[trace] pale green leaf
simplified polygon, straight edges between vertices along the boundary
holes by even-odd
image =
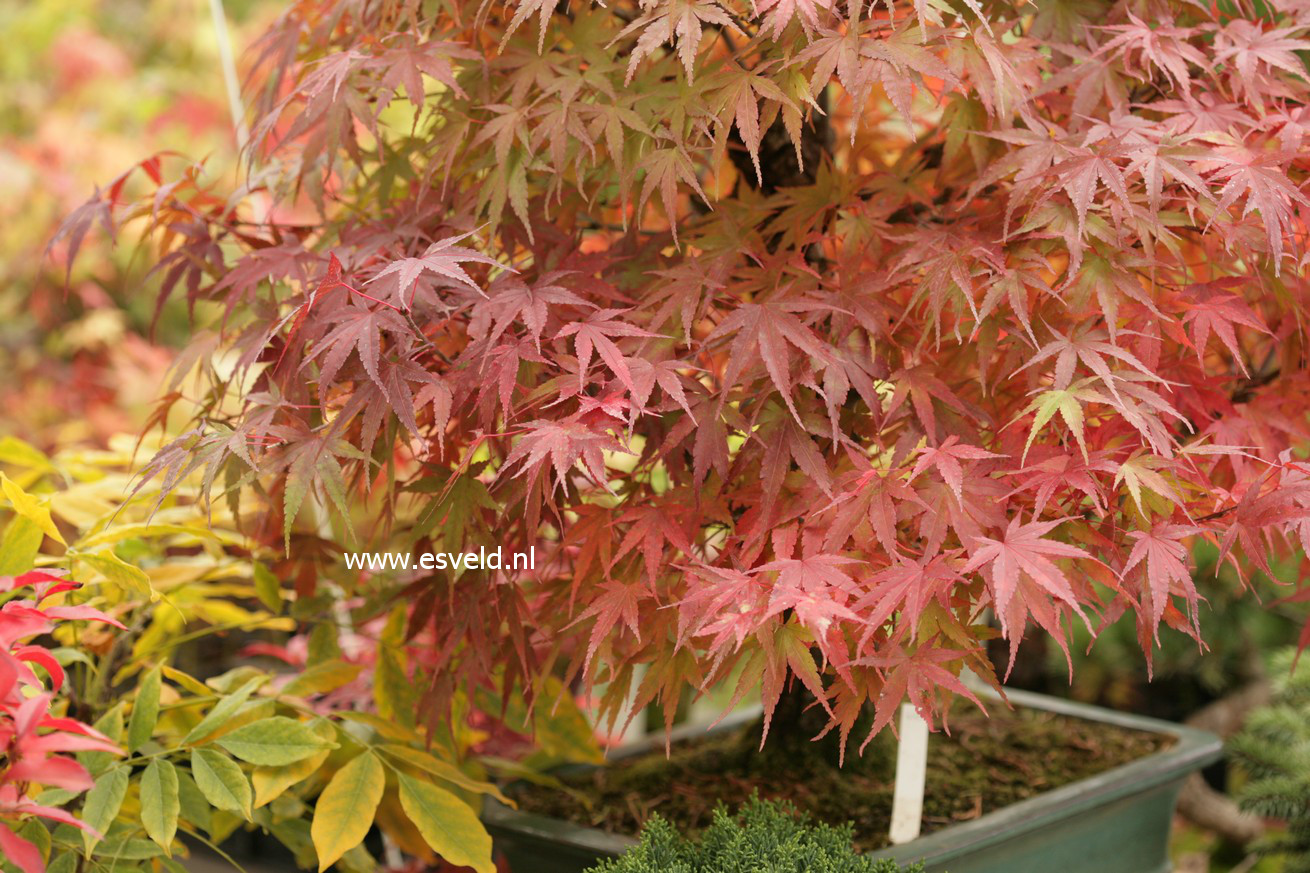
[[[161,667],[157,665],[144,676],[138,688],[128,726],[127,751],[132,754],[151,738],[157,723],[160,706],[161,678]]]
[[[1162,474],[1156,471],[1154,467],[1161,464],[1161,460],[1150,455],[1142,454],[1131,457],[1122,464],[1115,476],[1114,485],[1126,484],[1139,513],[1145,515],[1146,511],[1142,499],[1143,487],[1177,505],[1183,502],[1179,495]]]
[[[45,873],[76,873],[79,857],[75,852],[71,852],[63,851],[55,855],[47,865]]]
[[[325,749],[298,762],[278,767],[256,767],[251,776],[255,794],[254,805],[257,809],[266,805],[279,797],[289,788],[313,776],[323,765],[331,753],[331,749]]]
[[[183,745],[192,744],[204,739],[219,729],[236,714],[254,692],[266,681],[267,677],[260,676],[251,679],[231,694],[221,699],[205,717],[183,738]]]
[[[77,560],[87,564],[113,584],[125,589],[153,597],[155,596],[147,574],[139,568],[128,564],[121,559],[109,548],[96,553],[77,552],[75,556]]]
[[[382,736],[399,743],[420,742],[422,737],[414,730],[397,723],[388,720],[375,713],[357,711],[343,710],[338,713],[340,718],[367,726]]]
[[[362,669],[361,665],[338,660],[331,660],[316,665],[307,669],[281,689],[282,694],[294,696],[306,696],[330,692],[345,685],[354,680]]]
[[[1077,442],[1085,459],[1088,455],[1084,434],[1085,417],[1082,404],[1089,401],[1104,401],[1104,397],[1094,389],[1082,387],[1087,380],[1066,389],[1053,389],[1042,392],[1029,404],[1024,413],[1034,412],[1035,416],[1025,445],[1023,457],[1027,454],[1039,431],[1058,413]]]
[[[116,744],[122,744],[124,733],[124,720],[123,715],[124,703],[120,701],[93,723],[94,728]],[[116,757],[113,753],[101,751],[78,752],[77,759],[88,771],[92,777],[97,777],[116,761]]]
[[[244,726],[218,739],[217,744],[239,759],[261,766],[280,766],[293,763],[308,757],[325,748],[332,748],[336,745],[321,739],[303,724],[285,716],[274,716]]]
[[[125,873],[138,869],[134,866],[125,866],[120,862],[150,860],[162,856],[162,850],[151,841],[132,837],[119,838],[102,843],[97,854],[101,858],[112,859],[112,865],[107,865],[115,873]]]
[[[177,770],[179,789],[180,817],[192,827],[210,831],[211,827],[212,807],[209,801],[199,789],[193,777],[187,770]]]
[[[288,556],[290,552],[290,543],[291,531],[296,517],[312,483],[312,464],[307,460],[299,460],[291,466],[284,488],[284,546]]]
[[[326,749],[295,763],[278,767],[256,767],[252,774],[252,782],[255,793],[255,808],[259,808],[271,802],[292,786],[298,784],[316,773],[331,753],[331,749]],[[328,719],[319,719],[310,723],[310,728],[320,739],[329,742],[335,739],[337,729]]]
[[[257,598],[270,612],[277,613],[281,611],[283,601],[280,581],[267,566],[257,560],[253,565],[253,576]]]
[[[124,765],[118,765],[102,774],[97,778],[94,786],[88,791],[84,801],[81,818],[84,823],[103,835],[117,816],[127,791],[129,779],[129,768]],[[82,838],[86,853],[90,854],[100,840],[93,834],[83,829]]]
[[[171,847],[177,830],[180,805],[178,776],[173,764],[164,758],[153,758],[140,779],[141,821],[148,836],[171,856]]]
[[[249,781],[236,763],[221,753],[211,749],[193,749],[191,755],[192,774],[197,786],[208,801],[217,809],[238,812],[249,820],[253,798]]]

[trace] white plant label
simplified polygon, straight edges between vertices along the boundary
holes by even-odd
[[[910,704],[902,704],[899,715],[899,740],[889,838],[892,844],[901,844],[919,837],[921,828],[929,730],[926,722]]]

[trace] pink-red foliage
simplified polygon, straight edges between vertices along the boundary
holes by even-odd
[[[48,648],[30,640],[49,634],[61,621],[90,620],[103,622],[122,628],[121,624],[98,610],[83,606],[42,605],[47,599],[79,587],[77,583],[38,570],[16,577],[0,577],[0,594],[9,598],[0,605],[0,819],[20,824],[24,819],[39,817],[94,831],[66,810],[37,803],[32,796],[44,787],[79,792],[89,790],[94,783],[86,769],[68,754],[87,750],[121,754],[121,749],[93,728],[72,718],[53,715],[50,707],[64,683],[64,670]],[[0,851],[24,873],[43,873],[46,864],[37,847],[0,822]],[[38,665],[46,676],[45,681],[31,668]]]
[[[207,489],[259,482],[269,500],[244,510],[252,530],[288,541],[304,594],[313,589],[315,556],[331,548],[294,524],[309,496],[355,522],[361,540],[403,549],[536,548],[537,572],[408,573],[397,580],[411,601],[410,632],[430,632],[428,713],[440,722],[460,693],[483,687],[532,696],[550,674],[606,685],[606,711],[658,701],[671,713],[685,690],[736,677],[739,696],[758,684],[768,711],[793,681],[805,685],[845,736],[869,700],[881,727],[904,697],[937,715],[967,666],[987,678],[991,615],[1014,655],[1030,626],[1067,644],[1072,621],[1097,629],[1130,613],[1148,657],[1162,625],[1200,637],[1203,614],[1187,568],[1190,543],[1205,537],[1245,570],[1308,541],[1310,485],[1296,457],[1308,437],[1306,215],[1309,7],[1295,0],[1209,4],[1155,0],[879,4],[664,0],[459,2],[422,17],[415,3],[300,0],[258,48],[249,198],[221,199],[189,173],[138,203],[116,203],[117,185],[69,223],[74,242],[91,222],[143,217],[159,231],[164,292],[217,303],[230,349],[194,429],[156,457],[145,473],[169,486],[202,469]],[[208,334],[186,360],[204,359],[216,346]],[[237,416],[223,397],[246,385]]]

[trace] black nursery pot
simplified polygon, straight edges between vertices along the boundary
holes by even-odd
[[[1164,873],[1171,869],[1167,843],[1177,796],[1187,776],[1222,757],[1222,743],[1215,735],[1180,725],[1028,692],[1007,691],[1007,697],[1017,706],[1168,737],[1168,747],[1131,762],[906,843],[870,855],[906,863],[924,861],[928,873]],[[489,799],[482,818],[513,873],[580,873],[601,859],[615,857],[636,843],[634,839],[544,816],[520,812]],[[621,750],[614,757],[638,756],[664,747],[662,735]],[[710,733],[733,730],[756,715],[751,712],[723,722]],[[707,734],[702,727],[675,730],[673,741]]]

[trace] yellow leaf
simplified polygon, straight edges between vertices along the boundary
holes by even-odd
[[[398,774],[400,800],[405,813],[417,827],[425,840],[443,859],[454,865],[471,867],[479,873],[495,873],[496,869],[491,855],[492,845],[491,838],[473,810],[452,793],[429,783],[402,774]]]
[[[180,670],[165,664],[162,668],[163,675],[175,682],[193,694],[203,696],[209,696],[214,692],[197,679]]]
[[[508,806],[513,803],[501,793],[494,784],[470,777],[453,764],[439,759],[424,751],[412,747],[394,744],[385,744],[380,747],[380,751],[400,761],[441,780],[475,793],[490,794]]]
[[[317,664],[303,672],[281,689],[282,694],[301,697],[330,692],[347,684],[357,677],[362,668],[360,664],[353,664],[340,660],[332,660]]]
[[[101,521],[115,510],[118,504],[101,496],[79,488],[53,493],[48,497],[48,502],[53,512],[79,529],[91,527]]]
[[[376,819],[377,826],[403,852],[424,862],[429,870],[436,861],[436,857],[417,829],[404,813],[396,793],[386,793],[379,807]]]
[[[326,749],[313,756],[291,764],[280,767],[256,767],[252,774],[252,782],[255,792],[254,807],[258,809],[277,799],[288,789],[309,778],[320,769],[331,753],[331,749]]]
[[[42,531],[35,523],[24,517],[18,515],[9,524],[0,540],[0,576],[16,576],[31,570],[34,566],[44,535]]]
[[[148,523],[128,523],[114,526],[86,537],[78,544],[83,549],[115,544],[131,538],[145,538],[178,535],[194,536],[198,539],[215,539],[215,533],[200,525],[191,525]]]
[[[361,843],[371,827],[385,787],[385,771],[381,762],[372,752],[365,752],[347,764],[335,774],[317,801],[311,826],[311,838],[318,856],[320,873],[334,863],[348,851]]]
[[[404,667],[402,654],[385,647],[380,646],[374,672],[373,692],[379,715],[411,728],[414,723],[414,714],[417,708],[414,702],[415,687]]]
[[[0,439],[0,462],[11,464],[30,469],[51,469],[52,465],[49,458],[45,454],[22,440],[12,436],[6,436]]]
[[[45,502],[27,493],[3,473],[0,473],[0,487],[17,514],[32,521],[48,536],[60,543],[66,545],[65,541],[55,525]]]
[[[140,569],[126,563],[110,550],[95,553],[76,553],[76,559],[89,565],[110,582],[126,589],[150,596],[152,600],[157,597],[150,584],[149,577]]]
[[[215,569],[222,569],[221,565],[217,565],[210,556],[205,555],[203,561],[187,562],[180,560],[174,560],[169,563],[150,568],[146,571],[153,587],[161,591],[169,591],[213,576]]]

